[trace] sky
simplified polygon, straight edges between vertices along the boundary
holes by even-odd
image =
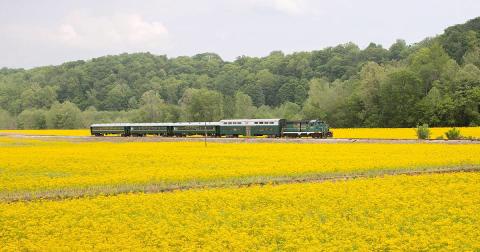
[[[403,39],[410,43],[418,42],[425,38],[441,34],[446,27],[461,23],[480,15],[480,0],[404,0],[400,1],[386,0],[225,0],[141,0],[134,1],[118,0],[88,0],[70,1],[0,0],[0,67],[25,68],[48,65],[55,65],[74,60],[86,60],[97,57],[122,53],[147,52],[174,57],[209,52],[217,53],[225,60],[230,61],[241,55],[260,57],[267,56],[271,51],[280,50],[286,53],[316,50],[352,41],[364,49],[371,41],[380,44],[387,48],[398,39]]]

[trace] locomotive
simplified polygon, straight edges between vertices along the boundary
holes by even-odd
[[[221,120],[217,122],[188,122],[166,123],[120,123],[92,124],[90,127],[91,135],[96,136],[114,135],[129,136],[140,136],[153,135],[175,137],[184,137],[194,135],[204,135],[212,137],[237,137],[241,136],[250,137],[256,136],[281,137],[303,137],[322,138],[333,137],[333,133],[329,129],[329,125],[320,120],[289,121],[285,119],[229,119],[227,120]]]

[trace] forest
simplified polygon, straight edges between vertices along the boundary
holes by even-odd
[[[259,118],[322,119],[333,127],[413,127],[425,123],[431,126],[480,126],[480,17],[461,24],[449,27],[440,35],[412,44],[399,39],[387,49],[380,44],[370,43],[364,50],[352,42],[314,51],[288,54],[275,50],[265,57],[238,56],[234,61],[225,61],[216,53],[203,53],[192,56],[169,58],[165,55],[154,55],[150,53],[133,53],[69,62],[56,66],[48,66],[29,69],[0,68],[0,128],[40,129],[47,128],[84,128],[92,123],[111,122],[147,122],[214,121],[227,118]]]

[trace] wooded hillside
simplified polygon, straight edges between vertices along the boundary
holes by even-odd
[[[434,126],[459,126],[480,125],[480,17],[466,23],[447,28],[443,34],[411,45],[400,39],[388,49],[374,43],[362,50],[354,42],[309,52],[299,52],[287,55],[279,51],[274,51],[262,58],[242,56],[231,62],[224,61],[215,53],[204,53],[189,57],[168,58],[164,55],[153,55],[148,53],[123,54],[115,56],[107,56],[85,61],[68,62],[58,66],[41,67],[28,70],[4,68],[0,70],[0,128],[75,128],[84,127],[94,122],[136,122],[191,121],[217,120],[225,118],[267,118],[308,119],[319,118],[327,121],[332,127],[411,127],[424,123]]]

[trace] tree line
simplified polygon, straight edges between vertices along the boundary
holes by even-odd
[[[431,126],[467,126],[480,125],[480,17],[448,28],[440,35],[408,46],[404,40],[398,40],[387,49],[373,42],[363,50],[353,43],[349,43],[310,52],[299,52],[286,55],[280,51],[274,51],[264,58],[242,56],[231,62],[225,61],[215,53],[207,53],[173,58],[147,53],[124,54],[97,58],[91,60],[68,62],[58,66],[49,66],[30,69],[0,69],[0,128],[76,128],[85,127],[92,123],[111,122],[143,122],[214,121],[226,118],[251,118],[322,119],[335,127],[412,127],[425,123]]]

